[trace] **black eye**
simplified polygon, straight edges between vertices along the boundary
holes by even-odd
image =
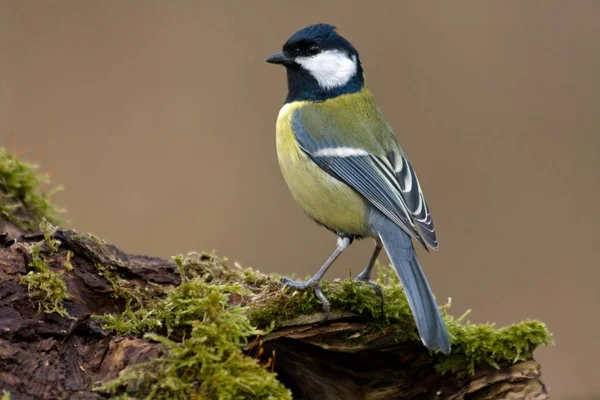
[[[321,49],[316,45],[312,45],[308,47],[307,51],[308,55],[313,56],[319,53],[320,53]]]

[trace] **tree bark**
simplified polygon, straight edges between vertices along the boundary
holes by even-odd
[[[28,272],[31,255],[30,244],[44,239],[42,234],[29,234],[12,227],[10,233],[0,237],[0,388],[9,391],[12,399],[103,398],[102,394],[92,391],[95,384],[115,378],[126,367],[163,355],[163,350],[159,344],[136,337],[125,337],[103,330],[91,314],[116,313],[123,311],[126,302],[115,292],[143,287],[160,293],[164,288],[179,285],[180,279],[177,267],[172,261],[152,257],[127,254],[90,236],[77,234],[72,231],[56,231],[53,237],[61,242],[57,252],[42,246],[45,262],[49,269],[62,274],[68,288],[68,298],[63,302],[71,318],[39,312],[34,301],[38,293],[30,293],[19,279]],[[540,377],[540,366],[533,360],[499,368],[479,367],[473,375],[465,373],[440,375],[433,367],[434,360],[420,343],[396,343],[391,332],[384,330],[372,335],[360,345],[343,339],[362,330],[363,322],[355,316],[333,312],[328,323],[320,323],[321,314],[301,316],[259,340],[252,340],[243,351],[250,356],[264,359],[275,356],[274,369],[281,381],[292,390],[295,399],[487,399],[541,400],[549,397]],[[126,285],[117,289],[108,277],[115,273]],[[64,268],[68,258],[72,269]]]

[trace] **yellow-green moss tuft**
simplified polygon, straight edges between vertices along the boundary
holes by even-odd
[[[44,217],[43,217],[39,225],[40,230],[43,232],[44,238],[44,243],[48,246],[50,250],[54,252],[58,251],[60,245],[60,241],[54,238],[54,234],[58,228],[57,226],[53,224]]]
[[[531,359],[534,351],[539,345],[549,345],[553,343],[552,336],[544,323],[533,320],[529,320],[495,330],[494,324],[478,324],[468,323],[460,324],[449,317],[448,326],[452,339],[452,351],[450,355],[439,358],[435,368],[440,372],[457,372],[467,370],[470,374],[474,373],[476,366],[486,364],[498,368],[502,364],[508,364]]]
[[[129,308],[124,314],[104,316],[105,326],[124,334],[138,334],[166,329],[168,335],[183,327],[191,328],[191,332],[179,343],[158,334],[145,334],[146,339],[162,342],[168,350],[168,356],[128,368],[114,381],[103,386],[98,390],[112,394],[134,390],[137,398],[186,399],[190,398],[217,399],[291,399],[291,394],[276,378],[275,374],[270,372],[256,360],[244,355],[241,350],[248,337],[255,336],[260,332],[248,322],[243,307],[229,305],[229,295],[243,293],[244,289],[238,284],[221,285],[207,282],[205,276],[196,276],[189,279],[183,278],[181,285],[169,291],[164,299],[158,300],[149,307],[133,311]],[[175,259],[183,272],[182,258]]]
[[[65,260],[63,265],[67,271],[71,271],[73,270],[73,266],[71,262],[71,260],[74,255],[73,251],[71,250],[67,250]]]
[[[47,266],[41,252],[42,245],[46,245],[51,251],[55,252],[59,249],[60,242],[52,237],[56,227],[43,218],[39,226],[44,234],[44,240],[31,245],[29,250],[31,257],[30,267],[34,269],[27,274],[21,277],[20,283],[26,285],[28,290],[34,297],[39,310],[45,313],[57,313],[64,317],[68,317],[69,315],[62,302],[67,298],[67,286],[63,278],[63,272],[52,272]]]
[[[68,317],[69,315],[63,304],[63,300],[67,297],[67,287],[62,274],[46,270],[47,271],[36,272],[30,271],[28,274],[21,277],[21,283],[26,285],[29,292],[35,296],[35,301],[39,310],[45,313],[57,313],[64,317]]]
[[[133,303],[139,307],[143,302],[142,299],[142,295],[140,292],[140,288],[134,287],[127,281],[121,278],[118,273],[109,267],[98,263],[95,266],[98,275],[103,277],[111,284],[112,292],[112,297],[124,299],[129,303]]]
[[[38,167],[29,163],[20,160],[4,148],[0,148],[0,213],[7,219],[16,225],[24,229],[35,229],[43,218],[55,224],[59,224],[58,211],[49,199],[54,192],[63,189],[59,186],[46,193],[42,192],[41,187],[49,182],[49,175],[37,173]]]

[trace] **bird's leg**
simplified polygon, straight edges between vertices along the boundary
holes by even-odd
[[[383,246],[380,242],[376,242],[376,246],[373,252],[368,264],[364,270],[357,276],[356,281],[370,282],[372,270],[377,259],[381,251]]]
[[[357,281],[361,281],[372,287],[381,300],[382,312],[383,312],[384,297],[383,292],[381,286],[375,283],[370,281],[371,277],[372,270],[377,259],[380,253],[383,246],[378,240],[376,246],[374,250],[367,266],[357,277],[355,280]]]
[[[320,288],[320,282],[329,268],[341,254],[353,241],[353,237],[340,235],[337,241],[337,246],[335,250],[332,254],[319,270],[306,282],[299,282],[285,277],[281,279],[281,282],[290,287],[300,290],[304,290],[309,288],[313,288],[316,295],[322,303],[325,316],[324,320],[328,319],[330,308],[330,304]]]

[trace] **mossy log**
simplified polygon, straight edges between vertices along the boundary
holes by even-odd
[[[490,324],[475,325],[447,315],[447,306],[442,307],[454,347],[450,356],[428,352],[420,343],[405,297],[397,280],[381,269],[381,280],[386,298],[384,307],[368,285],[348,280],[324,283],[324,290],[333,305],[329,320],[323,324],[319,302],[312,293],[282,288],[277,277],[229,265],[214,255],[193,253],[171,260],[128,254],[94,236],[56,228],[47,221],[57,223],[53,207],[39,189],[41,179],[32,167],[0,149],[0,395],[4,399],[196,398],[201,399],[482,399],[542,400],[549,397],[533,354],[536,346],[551,344],[551,337],[543,323],[532,320],[497,330]]]
[[[135,336],[123,336],[102,328],[100,323],[89,316],[123,312],[127,302],[125,293],[149,296],[181,283],[176,262],[151,257],[130,255],[91,236],[79,235],[72,231],[55,231],[52,237],[61,244],[55,253],[43,245],[44,260],[49,269],[62,275],[69,292],[63,302],[68,315],[40,313],[35,300],[42,294],[29,291],[20,281],[27,273],[32,260],[30,244],[44,240],[43,234],[28,234],[13,240],[5,237],[0,252],[0,387],[9,391],[15,399],[57,398],[102,398],[103,394],[92,390],[97,383],[114,379],[125,367],[165,355],[161,344]],[[549,397],[540,377],[540,367],[533,359],[510,365],[478,366],[472,375],[465,371],[441,374],[434,367],[436,360],[418,341],[398,343],[392,330],[386,329],[371,332],[359,342],[347,339],[364,331],[364,321],[354,314],[337,310],[326,323],[320,323],[321,313],[303,315],[282,323],[281,327],[245,346],[245,351],[249,356],[267,359],[275,354],[274,369],[280,381],[291,390],[297,399],[542,399]],[[239,302],[243,296],[238,296],[230,301]],[[64,268],[68,257],[71,268]],[[269,301],[268,297],[255,301]]]

